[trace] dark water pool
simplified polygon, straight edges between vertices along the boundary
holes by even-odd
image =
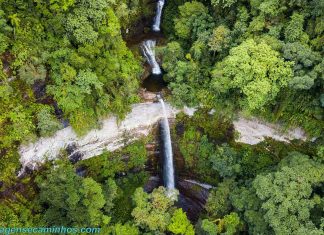
[[[148,91],[153,92],[158,92],[162,90],[162,89],[167,87],[167,83],[163,80],[163,75],[154,75],[152,74],[149,76],[143,81],[142,86],[144,88]]]

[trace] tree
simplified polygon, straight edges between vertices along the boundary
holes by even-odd
[[[32,85],[38,80],[45,80],[46,74],[46,70],[44,66],[41,64],[27,63],[19,68],[19,75],[22,80],[26,81],[27,84]]]
[[[233,235],[237,233],[240,229],[240,227],[241,223],[240,218],[237,213],[233,212],[228,215],[224,216],[223,222],[224,226],[225,232],[221,234],[228,235]]]
[[[63,126],[57,119],[53,114],[53,108],[49,106],[43,106],[37,114],[37,118],[38,122],[37,124],[37,128],[40,133],[41,136],[49,136],[53,134],[58,130],[62,128]]]
[[[219,5],[220,5],[224,8],[227,7],[231,7],[235,2],[236,4],[237,0],[211,0],[212,5],[215,7]]]
[[[211,30],[214,26],[212,18],[208,13],[208,9],[202,3],[195,1],[187,2],[181,6],[179,6],[179,10],[180,14],[179,18],[175,19],[175,29],[176,35],[183,39],[187,39],[196,40],[200,34]]]
[[[229,180],[225,180],[219,184],[217,188],[212,190],[208,198],[206,206],[206,209],[210,218],[214,219],[218,219],[221,218],[230,212],[232,203],[230,199],[230,196],[233,189],[234,189],[235,183],[233,179],[227,179]]]
[[[249,181],[247,181],[245,186],[234,188],[230,196],[230,199],[234,208],[242,214],[245,222],[248,226],[248,230],[250,234],[262,234],[269,235],[273,233],[271,229],[266,221],[263,216],[264,212],[262,208],[262,202],[257,196],[254,189]]]
[[[213,154],[209,158],[212,164],[212,168],[217,171],[220,175],[222,177],[231,177],[235,176],[241,172],[240,156],[239,155],[234,149],[225,144],[220,147],[217,148]]]
[[[16,13],[14,14],[13,14],[8,17],[10,20],[10,22],[13,28],[14,37],[16,37],[16,33],[17,29],[19,29],[21,19],[20,21],[20,18],[19,18],[17,13]]]
[[[280,91],[287,86],[292,77],[292,71],[291,67],[292,63],[286,62],[279,57],[279,53],[271,49],[272,48],[263,42],[257,44],[252,38],[244,42],[240,45],[231,49],[230,55],[221,62],[217,63],[213,72],[213,76],[212,85],[216,92],[225,93],[232,90],[237,91],[242,100],[241,99],[241,104],[249,110],[254,110],[261,109],[275,99]]]
[[[266,1],[260,0],[253,0],[255,1],[250,1],[251,5],[252,8],[260,11],[261,13],[266,14],[272,16],[276,16],[280,14],[285,9],[280,3],[280,2],[272,0],[264,0]]]
[[[216,224],[212,222],[207,219],[203,219],[201,225],[201,229],[203,230],[202,233],[204,235],[217,235],[218,233],[217,226]]]
[[[115,235],[138,235],[140,234],[138,228],[128,223],[124,224],[124,225],[119,223],[115,225],[112,234]]]
[[[84,1],[77,1],[72,13],[68,14],[66,21],[66,28],[67,32],[71,34],[78,44],[82,44],[89,43],[93,44],[97,40],[99,36],[98,29],[99,22],[103,21],[105,17],[108,6],[108,2],[103,0],[96,1],[92,0],[86,0]]]
[[[314,223],[310,220],[311,210],[318,203],[316,193],[314,193],[312,188],[322,182],[324,175],[324,165],[316,163],[307,156],[296,152],[291,154],[280,163],[277,171],[262,175],[258,175],[253,182],[253,186],[256,190],[256,194],[262,201],[262,207],[265,211],[264,217],[276,234],[322,234],[322,230],[314,225]]]
[[[112,214],[112,210],[114,206],[114,204],[113,202],[118,195],[118,187],[114,180],[111,178],[107,179],[102,187],[104,197],[105,201],[104,210],[107,215],[111,215]]]
[[[283,57],[286,59],[294,62],[294,78],[290,82],[290,86],[296,89],[310,89],[314,84],[318,76],[317,70],[313,68],[320,62],[321,58],[319,53],[314,51],[307,45],[303,44],[299,42],[295,42],[293,43],[288,43],[284,45],[282,49],[283,51]]]
[[[7,20],[5,18],[5,12],[2,10],[0,10],[0,54],[4,53],[8,47],[9,45],[9,39],[6,35],[12,30],[10,26],[7,24]],[[2,62],[2,61],[0,62],[1,64]]]
[[[229,47],[229,44],[231,40],[230,34],[230,30],[225,26],[223,25],[221,25],[216,28],[213,31],[212,37],[210,39],[208,44],[210,48],[211,51],[217,52],[221,52]]]
[[[173,214],[171,219],[171,223],[168,226],[168,230],[173,233],[176,234],[191,235],[195,235],[193,226],[188,219],[186,215],[182,210],[181,208],[176,210],[175,210]]]
[[[296,12],[294,12],[289,23],[288,24],[285,30],[285,37],[288,42],[293,42],[299,40],[303,33],[304,16],[303,15]]]
[[[90,178],[82,178],[77,175],[72,165],[68,163],[58,162],[58,166],[48,171],[45,177],[38,177],[36,181],[40,189],[39,200],[40,204],[43,205],[44,211],[44,219],[49,226],[55,225],[72,226],[97,226],[109,223],[109,217],[103,214],[101,210],[105,206],[105,201],[101,186],[92,179]]]
[[[166,195],[166,191],[164,187],[159,187],[150,194],[145,193],[142,188],[138,188],[133,195],[133,199],[136,206],[132,211],[132,215],[134,218],[136,224],[145,230],[159,232],[157,231],[164,232],[171,221],[170,209],[172,208],[174,202],[171,198]]]
[[[31,227],[42,223],[42,220],[40,216],[32,211],[33,206],[32,202],[29,202],[28,200],[18,193],[14,196],[16,196],[15,200],[1,201],[0,208],[0,227],[2,228],[25,227]]]

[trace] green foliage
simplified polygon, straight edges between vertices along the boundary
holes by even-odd
[[[213,144],[209,142],[206,135],[202,136],[200,132],[198,132],[194,127],[189,127],[189,129],[185,131],[182,137],[179,142],[180,151],[184,158],[187,170],[194,172],[198,175],[197,176],[205,181],[213,181],[215,180],[214,176],[215,172],[211,171],[212,166],[209,158],[213,154],[214,148]]]
[[[175,31],[176,35],[183,39],[187,39],[191,38],[193,40],[197,39],[199,34],[206,31],[210,30],[213,26],[212,19],[208,13],[208,9],[201,3],[196,1],[187,2],[183,5],[179,7],[179,14],[180,12],[179,18],[175,19]]]
[[[197,227],[197,234],[299,234],[323,234],[323,151],[321,137],[312,143],[299,143],[285,144],[267,140],[255,147],[234,143],[231,118],[239,111],[262,116],[272,121],[286,122],[286,126],[301,126],[310,134],[319,137],[323,135],[324,79],[323,43],[324,39],[324,1],[230,0],[192,1],[166,1],[162,27],[168,38],[166,46],[159,51],[171,93],[170,100],[177,106],[194,106],[200,109],[192,118],[181,116],[177,120],[183,124],[184,131],[175,135],[176,145],[185,160],[185,174],[193,175],[199,180],[213,184],[206,207]],[[148,173],[138,171],[143,169],[147,155],[144,142],[140,141],[114,153],[106,153],[78,164],[87,168],[87,178],[79,177],[71,164],[59,162],[51,170],[45,169],[33,173],[30,184],[34,188],[31,197],[16,175],[20,167],[18,149],[20,144],[35,140],[36,136],[49,136],[62,126],[55,117],[52,105],[56,103],[77,133],[81,135],[98,126],[102,118],[115,114],[120,119],[125,116],[134,102],[138,102],[137,91],[139,86],[140,62],[127,47],[123,37],[131,40],[141,23],[152,17],[155,5],[148,0],[6,0],[0,0],[0,182],[1,188],[0,227],[61,226],[101,226],[105,234],[129,235],[138,234],[194,234],[193,227],[182,209],[177,209],[165,189],[159,188],[149,194],[140,189],[148,179]],[[46,94],[39,99],[38,84],[45,85]],[[216,113],[207,114],[212,108]],[[291,152],[296,149],[304,154]],[[133,195],[134,203],[128,199]]]
[[[108,2],[103,0],[96,1],[92,0],[87,0],[85,1],[77,1],[73,9],[72,13],[67,15],[66,24],[66,28],[67,32],[71,34],[77,43],[81,44],[86,43],[93,43],[97,40],[99,35],[98,31],[98,27],[105,17],[108,6]]]
[[[235,150],[230,147],[226,145],[217,148],[212,156],[210,156],[210,160],[212,164],[212,168],[218,172],[221,177],[231,177],[236,175],[240,173],[241,172],[240,157],[235,151]]]
[[[293,153],[282,161],[277,172],[257,176],[253,183],[257,195],[262,201],[262,208],[266,211],[264,216],[275,232],[280,234],[285,233],[293,234],[294,233],[300,234],[305,233],[321,234],[321,230],[314,225],[310,219],[310,211],[316,204],[316,197],[313,193],[312,187],[322,182],[324,174],[324,165],[322,164],[318,165],[307,156],[297,153]]]
[[[319,63],[321,57],[319,53],[312,51],[310,47],[297,42],[293,43],[288,43],[284,45],[283,50],[283,54],[284,58],[289,60],[294,61],[294,70],[295,74],[294,78],[290,82],[290,86],[296,89],[309,89],[313,86],[318,75],[314,68],[317,63]]]
[[[228,215],[225,216],[223,220],[225,230],[227,230],[222,234],[227,235],[233,235],[237,233],[239,231],[239,227],[241,224],[240,218],[237,213],[233,212]]]
[[[109,215],[113,213],[111,212],[114,206],[113,200],[117,197],[118,193],[118,187],[115,181],[111,178],[105,181],[105,182],[102,186],[103,193],[105,201],[104,209],[105,213]]]
[[[231,40],[230,34],[230,30],[225,26],[223,25],[221,25],[216,28],[213,31],[212,37],[209,40],[208,46],[209,45],[211,51],[220,52],[228,48]]]
[[[173,34],[174,30],[174,19],[179,17],[179,9],[178,7],[186,2],[186,0],[174,0],[172,1],[166,1],[165,3],[164,13],[162,16],[162,20],[163,24],[161,25],[164,34],[170,36]]]
[[[14,175],[19,167],[17,147],[26,141],[33,141],[37,135],[48,136],[61,127],[53,115],[53,110],[50,106],[56,103],[63,112],[63,118],[68,120],[77,133],[81,135],[93,128],[98,127],[99,119],[114,114],[122,119],[130,109],[130,105],[137,101],[138,78],[141,72],[140,63],[127,47],[121,35],[120,16],[114,15],[120,4],[115,1],[71,0],[52,0],[48,1],[40,0],[18,1],[10,0],[0,2],[0,121],[0,147],[1,151],[0,180],[7,180]],[[133,16],[143,12],[138,8],[147,2],[129,1],[122,2]],[[45,85],[46,94],[39,98],[37,86],[39,81]],[[49,104],[48,106],[36,104],[38,102]],[[34,99],[34,92],[38,100]]]
[[[222,183],[218,184],[217,189],[213,189],[210,194],[206,205],[206,209],[208,214],[210,218],[217,219],[221,218],[225,215],[229,213],[231,209],[231,203],[229,199],[230,196],[232,191],[233,190],[235,185],[234,180],[230,179],[226,180],[225,179]]]
[[[160,231],[162,232],[165,231],[170,223],[171,219],[170,209],[173,207],[174,202],[171,198],[166,195],[166,189],[162,187],[159,187],[150,194],[145,193],[142,188],[138,188],[135,192],[133,196],[133,200],[136,206],[132,212],[132,216],[134,217],[136,225],[137,225],[144,229],[157,232]]]
[[[285,30],[285,37],[287,41],[292,42],[299,40],[303,33],[303,29],[304,17],[302,14],[294,13],[291,17],[291,19],[287,26]]]
[[[202,220],[201,229],[203,230],[202,234],[207,235],[217,235],[217,226],[216,224],[212,222],[207,219],[203,219],[205,220]]]
[[[44,219],[48,225],[55,225],[59,224],[65,226],[97,226],[109,222],[109,218],[100,211],[105,206],[105,199],[100,185],[91,178],[82,178],[76,175],[74,168],[69,164],[59,162],[57,167],[47,172],[46,177],[40,177],[36,180],[40,189],[39,201],[41,205],[44,205]]]
[[[45,80],[46,74],[46,70],[44,66],[44,65],[41,64],[38,58],[34,58],[32,62],[28,62],[22,66],[20,67],[19,72],[20,79],[21,79],[27,83],[27,84],[32,85],[38,80]]]
[[[37,124],[37,128],[41,136],[50,136],[54,134],[57,130],[62,128],[63,127],[62,125],[53,114],[53,108],[52,108],[49,106],[44,106],[44,107],[40,109],[40,110],[37,114],[37,120],[38,120]]]
[[[323,127],[316,130],[315,126],[322,126],[321,93],[323,70],[320,57],[323,43],[323,15],[320,10],[324,6],[318,1],[276,1],[272,0],[262,1],[258,0],[248,1],[213,1],[198,1],[185,2],[177,1],[165,9],[167,15],[175,18],[174,24],[170,26],[172,20],[166,19],[168,36],[171,42],[162,51],[163,57],[163,68],[167,72],[164,77],[168,80],[172,95],[171,99],[176,106],[201,106],[233,111],[240,110],[265,117],[272,121],[282,120],[291,126],[303,126],[309,134],[317,136],[323,131]]]
[[[2,10],[0,10],[0,55],[5,52],[9,45],[9,38],[5,34],[11,31],[11,27],[7,24],[7,22],[5,18],[5,12]]]
[[[123,225],[119,223],[117,224],[116,224],[112,233],[114,235],[138,235],[140,234],[138,228],[134,226],[129,224],[125,224]]]
[[[192,167],[194,166],[194,155],[198,148],[197,143],[200,139],[201,137],[200,133],[195,130],[195,128],[191,127],[189,129],[185,131],[181,140],[180,141],[180,150],[185,160],[185,162],[186,166],[191,168]]]
[[[186,214],[183,212],[181,208],[176,210],[175,210],[173,214],[171,219],[171,223],[168,226],[168,230],[174,234],[193,235],[195,234],[193,226],[187,218]]]
[[[139,169],[143,169],[145,163],[147,158],[147,153],[145,147],[145,140],[139,140],[129,145],[125,148],[120,151],[112,152],[114,153],[107,152],[95,157],[85,160],[80,164],[88,168],[88,175],[96,180],[101,182],[110,177],[114,177],[116,173],[120,173],[133,169],[137,168]]]
[[[237,0],[211,0],[211,4],[215,7],[216,6],[221,5],[223,8],[232,6],[233,4],[237,2]]]
[[[33,204],[21,195],[17,193],[15,195],[15,200],[13,200],[1,201],[0,206],[0,226],[5,228],[12,227],[31,227],[41,223],[41,217],[38,216],[40,215],[35,215],[32,210]]]
[[[114,206],[112,212],[112,222],[116,222],[115,223],[119,222],[124,223],[132,220],[132,215],[131,215],[133,208],[134,210],[134,205],[130,199],[130,195],[133,195],[137,188],[142,187],[147,181],[149,177],[149,175],[145,172],[141,172],[139,173],[132,174],[127,174],[127,176],[120,178],[116,180],[118,187],[117,195],[113,202]]]
[[[268,224],[263,216],[264,212],[261,206],[261,200],[257,196],[254,189],[248,181],[246,188],[245,186],[239,188],[235,188],[231,194],[230,199],[234,208],[242,213],[245,223],[247,223],[249,233],[254,234],[271,234],[271,230]]]
[[[5,75],[3,80],[0,81],[0,148],[0,180],[8,182],[11,179],[16,178],[15,173],[19,166],[19,156],[17,149],[19,143],[33,140],[36,136],[35,132],[36,128],[36,124],[34,121],[34,116],[37,111],[37,106],[32,103],[34,100],[31,90],[23,85],[19,80],[15,80],[9,83]]]
[[[239,46],[231,49],[230,55],[221,62],[216,64],[213,74],[213,79],[212,84],[216,92],[221,93],[238,90],[238,94],[244,94],[241,98],[241,102],[243,106],[250,110],[260,109],[274,100],[280,91],[287,86],[292,76],[291,63],[283,61],[279,56],[279,53],[271,49],[268,45],[263,42],[258,44],[253,40],[250,39],[244,42]]]
[[[59,1],[45,1],[37,0],[34,4],[27,1],[22,3],[19,12],[15,12],[10,3],[3,6],[3,10],[0,14],[0,23],[3,27],[0,33],[1,48],[10,48],[10,55],[15,56],[10,66],[19,77],[29,85],[33,85],[38,80],[44,80],[46,76],[47,93],[53,97],[63,111],[65,118],[69,119],[76,132],[81,135],[97,125],[99,119],[108,114],[114,113],[120,118],[124,117],[131,104],[137,101],[136,91],[138,87],[137,79],[140,72],[139,63],[126,46],[121,36],[119,19],[114,13],[114,8],[118,6],[115,1],[77,1],[71,0]],[[3,16],[7,16],[14,30],[14,36],[10,27],[5,25],[2,20]],[[8,42],[13,37],[8,46],[2,42]],[[132,4],[126,3],[127,7]]]
[[[179,124],[184,125],[184,132],[177,136],[179,149],[185,161],[185,167],[188,172],[193,173],[201,180],[205,182],[214,183],[218,183],[219,174],[213,167],[213,163],[216,150],[215,142],[217,143],[230,142],[232,138],[231,127],[232,129],[230,120],[224,119],[221,114],[217,115],[211,115],[205,110],[197,110],[192,118],[188,118],[188,116],[179,115],[177,118]]]

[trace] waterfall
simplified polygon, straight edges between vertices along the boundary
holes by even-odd
[[[157,95],[163,111],[163,118],[161,122],[161,133],[163,145],[164,161],[163,171],[165,187],[170,190],[171,188],[171,190],[175,188],[175,182],[173,160],[173,156],[171,139],[170,130],[167,113],[166,111],[165,104],[161,96]]]
[[[157,10],[156,15],[154,19],[154,23],[152,29],[153,27],[153,31],[158,32],[160,31],[160,27],[161,21],[162,11],[164,6],[165,0],[158,0],[157,5]]]
[[[159,65],[156,60],[155,55],[155,51],[156,41],[154,40],[147,40],[143,42],[141,46],[143,53],[146,58],[152,69],[152,73],[156,75],[160,75],[161,74],[161,70]]]

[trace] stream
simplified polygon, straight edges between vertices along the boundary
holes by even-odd
[[[159,122],[160,130],[160,162],[162,166],[162,174],[157,172],[156,171],[157,176],[152,176],[149,181],[144,187],[146,191],[151,192],[156,187],[161,185],[161,182],[166,187],[168,196],[173,198],[176,194],[174,192],[176,188],[179,192],[179,196],[174,198],[177,206],[182,208],[187,214],[188,218],[195,222],[198,219],[199,215],[204,208],[210,190],[212,186],[192,180],[187,180],[180,177],[176,177],[175,174],[172,144],[169,121],[166,106],[162,96],[159,93],[166,85],[163,79],[163,71],[156,58],[155,49],[157,42],[155,38],[148,38],[142,42],[140,46],[142,51],[142,53],[151,69],[151,74],[143,81],[143,87],[150,92],[157,92],[156,96],[161,106],[163,117]],[[160,29],[162,13],[165,2],[164,0],[158,0],[157,2],[156,13],[152,27],[153,32],[160,32]]]

